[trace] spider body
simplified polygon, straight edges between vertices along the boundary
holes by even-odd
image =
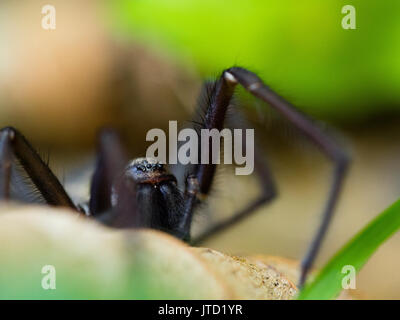
[[[187,170],[185,185],[185,190],[179,191],[176,178],[168,172],[165,166],[151,158],[140,158],[129,162],[117,134],[112,130],[102,130],[98,143],[96,168],[91,183],[89,207],[87,211],[88,215],[113,227],[144,227],[162,230],[191,243],[199,243],[251,215],[256,209],[272,200],[276,195],[275,183],[266,161],[256,146],[254,150],[254,168],[260,184],[261,193],[257,199],[235,213],[231,217],[212,226],[194,239],[190,235],[193,214],[201,201],[205,199],[209,193],[213,182],[217,165],[210,161],[206,164],[199,162]],[[257,75],[243,68],[233,67],[222,72],[221,76],[211,87],[205,110],[203,127],[220,130],[225,126],[226,112],[231,103],[235,87],[240,85],[254,96],[267,103],[293,124],[298,130],[312,141],[334,164],[332,185],[322,215],[322,221],[301,264],[302,269],[299,284],[300,288],[304,283],[305,278],[318,252],[334,211],[348,166],[349,160],[342,148],[333,138],[325,133],[313,120],[306,116],[264,84]],[[49,205],[65,206],[82,213],[81,207],[74,203],[53,173],[19,131],[11,127],[0,129],[0,199],[8,200],[10,195],[11,164],[15,156],[38,190]],[[212,160],[212,151],[208,157]],[[199,155],[205,151],[200,149]]]

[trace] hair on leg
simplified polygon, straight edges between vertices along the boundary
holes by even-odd
[[[19,131],[11,127],[7,127],[0,130],[0,137],[2,153],[2,162],[6,164],[1,166],[3,173],[1,179],[4,183],[5,197],[9,193],[10,171],[11,160],[13,155],[17,158],[33,183],[39,191],[48,204],[56,206],[63,206],[78,210],[77,208],[57,178],[47,165],[40,157],[35,150],[23,136]]]

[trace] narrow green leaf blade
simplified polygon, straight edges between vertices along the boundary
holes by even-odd
[[[302,300],[319,299],[333,299],[337,297],[342,290],[342,279],[346,276],[342,272],[342,268],[347,265],[352,265],[358,272],[380,245],[392,235],[400,229],[400,199],[384,211],[377,217],[373,220],[344,246],[325,266],[311,283],[307,284],[303,291],[299,295],[298,299]]]

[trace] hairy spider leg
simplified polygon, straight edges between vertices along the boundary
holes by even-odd
[[[255,147],[254,153],[255,169],[261,188],[261,194],[254,200],[242,209],[236,212],[230,217],[221,221],[210,227],[198,236],[190,241],[193,244],[198,244],[242,220],[252,214],[256,209],[270,201],[276,196],[276,190],[274,181],[266,160]],[[200,202],[198,198],[204,199],[209,194],[215,174],[216,168],[216,164],[211,164],[212,154],[211,143],[209,154],[210,159],[209,164],[198,164],[194,166],[187,179],[186,202],[184,214],[184,218],[182,221],[182,228],[186,234],[185,240],[190,238],[190,227],[194,210],[197,204]],[[203,124],[205,129],[214,129],[221,130],[224,125],[227,110],[234,93],[235,83],[227,81],[223,75],[217,81],[213,87],[209,99],[209,103],[206,110]],[[236,122],[239,122],[239,114],[236,114]],[[242,134],[243,144],[246,142]]]
[[[19,131],[11,127],[7,127],[0,130],[0,198],[9,199],[10,181],[11,163],[13,155],[17,158],[28,175],[43,197],[49,205],[59,206],[63,206],[78,210],[73,202],[57,178],[51,170],[40,157],[35,150],[23,136]]]
[[[229,103],[233,95],[235,86],[239,84],[245,88],[248,92],[266,102],[284,116],[299,130],[307,137],[334,163],[333,180],[325,206],[322,213],[322,221],[314,236],[307,252],[301,263],[301,273],[299,283],[300,288],[303,286],[308,272],[313,264],[320,248],[330,222],[340,193],[350,160],[347,154],[344,150],[335,140],[316,125],[312,119],[307,117],[288,102],[273,91],[267,86],[263,82],[257,75],[243,68],[234,67],[224,71],[217,82],[215,96],[212,104],[208,108],[205,119],[205,124],[207,128],[215,128],[221,130]],[[191,185],[199,184],[199,188],[192,188],[194,191],[187,193],[187,204],[185,210],[185,220],[181,225],[188,233],[198,194],[207,194],[210,188],[215,172],[216,166],[211,164],[200,164],[195,167],[194,172],[189,176]],[[251,208],[255,209],[265,202],[250,204],[248,211],[240,211],[236,214],[231,219],[235,220],[237,215],[249,215]],[[202,240],[207,239],[204,236]],[[226,223],[227,226],[232,224]]]

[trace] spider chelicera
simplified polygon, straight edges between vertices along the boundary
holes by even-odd
[[[140,158],[129,162],[116,133],[109,129],[103,130],[99,137],[97,162],[91,185],[89,206],[87,212],[73,202],[56,177],[24,137],[15,128],[7,127],[0,131],[0,199],[9,199],[12,161],[15,156],[39,192],[49,205],[70,207],[74,210],[93,217],[113,227],[144,227],[162,230],[195,245],[248,216],[259,207],[273,199],[276,195],[275,185],[268,167],[256,147],[255,154],[255,172],[259,179],[262,191],[259,198],[234,214],[229,218],[211,227],[195,239],[190,239],[190,230],[194,211],[202,200],[209,194],[216,169],[216,164],[202,164],[192,165],[186,177],[185,191],[179,191],[175,176],[169,173],[164,165],[149,158]],[[224,71],[212,87],[204,115],[204,128],[223,130],[227,108],[231,102],[236,85],[239,84],[256,97],[266,102],[286,118],[316,145],[334,164],[332,185],[322,215],[321,223],[302,262],[299,287],[303,286],[306,276],[316,257],[333,214],[348,166],[349,158],[340,145],[306,116],[264,84],[257,75],[243,68],[233,67]]]

